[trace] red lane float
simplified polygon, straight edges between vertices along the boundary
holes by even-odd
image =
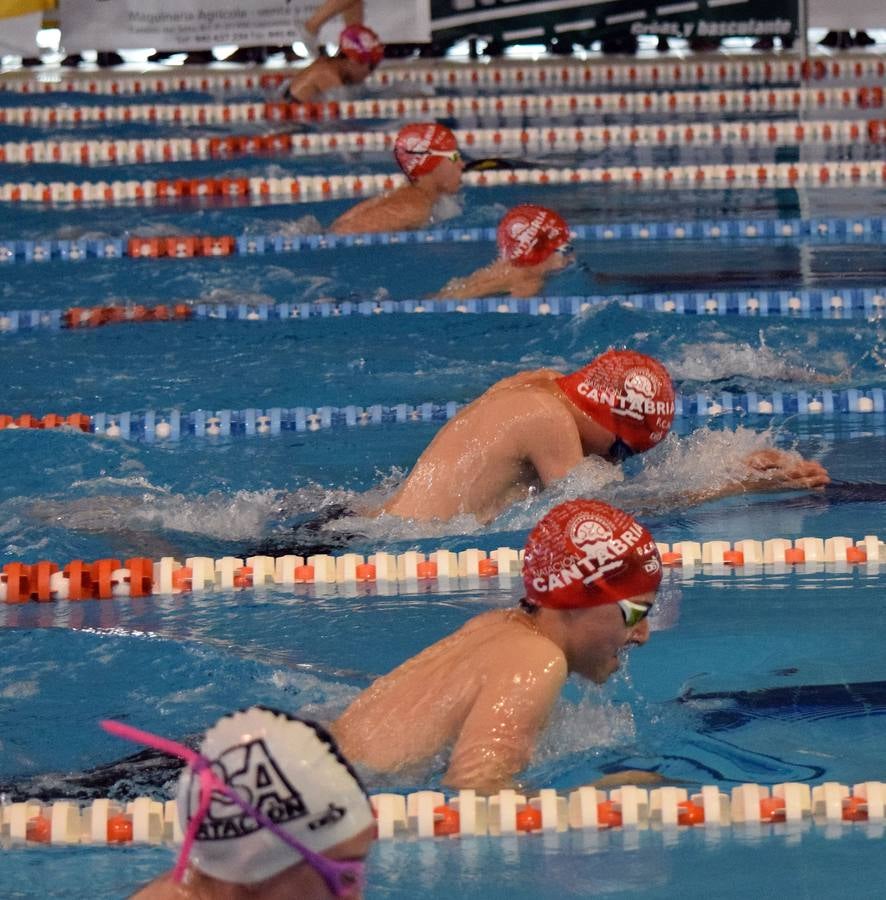
[[[48,414],[38,418],[30,414],[22,414],[18,418],[5,414],[0,414],[0,430],[13,429],[49,430],[66,427],[81,431],[88,432],[91,426],[91,420],[87,414],[75,413],[67,416],[62,416],[54,414]]]
[[[131,237],[127,244],[127,255],[133,258],[158,258],[162,257],[179,258],[201,256],[225,256],[233,254],[236,248],[236,239],[232,236],[225,235],[221,236],[181,236],[159,237]]]
[[[190,319],[193,315],[193,308],[184,302],[170,306],[163,304],[147,307],[141,305],[123,306],[72,307],[62,313],[62,326],[72,329],[81,328],[92,328],[116,323],[131,322],[180,321]]]

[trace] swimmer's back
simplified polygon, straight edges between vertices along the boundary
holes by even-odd
[[[345,212],[330,227],[331,232],[337,234],[351,234],[406,230],[420,228],[429,223],[434,203],[412,185],[407,183],[381,196],[368,198]]]
[[[405,518],[445,520],[459,514],[470,513],[482,521],[489,521],[509,504],[523,498],[531,485],[542,485],[529,459],[537,444],[567,440],[572,433],[580,454],[580,443],[572,417],[551,377],[534,373],[522,373],[493,386],[465,408],[440,430],[420,457],[403,487],[386,505],[386,511]]]
[[[346,756],[377,771],[389,772],[429,760],[456,739],[480,689],[491,678],[535,663],[541,656],[547,663],[563,654],[552,642],[525,627],[523,614],[512,610],[495,610],[473,618],[453,634],[436,643],[378,680],[358,697],[333,726],[333,732]]]

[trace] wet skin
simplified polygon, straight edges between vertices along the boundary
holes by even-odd
[[[330,232],[337,234],[357,234],[416,229],[424,227],[431,222],[435,204],[444,196],[456,194],[460,189],[464,162],[440,158],[438,163],[432,171],[383,195],[365,200],[348,210],[331,225]]]
[[[482,614],[373,683],[346,710],[332,730],[346,756],[377,772],[394,773],[429,761],[452,745],[444,781],[448,786],[490,792],[511,784],[515,775],[529,763],[536,741],[571,671],[601,685],[619,668],[621,651],[644,644],[650,635],[646,619],[628,628],[618,606],[609,604],[588,609],[566,610],[540,609],[531,614],[521,610],[493,611]],[[631,598],[636,602],[650,606],[653,593]]]

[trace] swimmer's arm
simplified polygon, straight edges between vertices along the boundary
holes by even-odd
[[[713,486],[709,489],[682,495],[680,499],[683,505],[692,505],[739,494],[788,490],[815,490],[824,488],[831,480],[827,471],[820,463],[806,459],[795,453],[768,448],[751,453],[744,461],[744,469],[735,473],[733,478],[720,485]]]
[[[322,91],[317,77],[316,70],[312,71],[313,64],[291,79],[289,87],[289,94],[293,101],[300,103],[309,103],[314,101]]]
[[[535,470],[541,483],[545,487],[563,478],[583,461],[584,454],[579,433],[572,416],[554,396],[544,394],[539,400],[538,412],[524,437],[524,456]]]
[[[628,785],[657,785],[670,781],[659,773],[643,770],[621,770],[606,775],[594,781],[594,786],[603,789],[608,789]]]
[[[519,668],[508,666],[483,684],[453,748],[449,766],[443,780],[445,785],[455,788],[471,788],[487,794],[508,786],[518,772],[526,766],[531,758],[537,736],[547,719],[564,685],[568,674],[565,658],[559,650],[552,653],[546,641],[541,653],[531,646],[525,650],[513,645],[509,652],[509,659],[522,659]]]

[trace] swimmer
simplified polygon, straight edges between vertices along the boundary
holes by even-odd
[[[649,636],[648,616],[662,577],[661,562],[655,542],[647,530],[627,513],[598,501],[578,499],[556,506],[533,529],[526,542],[523,576],[525,595],[518,608],[485,612],[376,681],[351,704],[331,728],[343,751],[356,763],[378,772],[392,773],[429,761],[451,746],[443,784],[488,793],[505,788],[530,761],[536,740],[571,672],[602,685],[618,668],[623,651],[646,642]],[[649,780],[649,773],[620,773],[608,776],[604,784]]]
[[[292,78],[284,93],[284,98],[292,102],[305,103],[316,102],[331,91],[344,87],[361,84],[374,70],[384,57],[384,47],[375,32],[361,25],[350,25],[341,32],[338,54],[331,58],[323,57],[316,60]]]
[[[198,752],[115,721],[103,723],[106,730],[121,737],[161,749],[185,759],[188,764],[178,779],[177,807],[184,838],[178,864],[133,895],[138,900],[185,900],[193,898],[272,900],[279,897],[298,897],[304,900],[362,896],[364,862],[373,841],[374,823],[370,802],[356,774],[326,731],[317,724],[257,705],[221,718],[206,734]]]
[[[380,196],[365,200],[348,210],[333,223],[330,229],[334,234],[351,234],[416,229],[424,227],[433,221],[436,205],[460,190],[464,166],[455,135],[446,127],[433,123],[417,123],[408,125],[401,129],[395,141],[394,156],[400,168],[407,177],[408,183]]]
[[[667,371],[658,361],[634,351],[611,349],[568,376],[549,369],[522,372],[495,384],[445,424],[419,458],[403,485],[380,511],[416,521],[445,520],[467,513],[487,524],[512,504],[564,477],[587,456],[597,455],[615,464],[652,448],[668,434],[674,415],[674,391]],[[689,504],[748,491],[821,488],[830,480],[822,465],[773,448],[751,454],[733,481],[698,494],[674,497],[673,504]]]
[[[543,207],[532,204],[523,204],[510,209],[500,222],[497,231],[498,259],[468,276],[452,279],[433,299],[468,299],[494,295],[509,295],[515,297],[528,297],[540,295],[548,275],[564,269],[574,260],[568,224],[556,213]]]

